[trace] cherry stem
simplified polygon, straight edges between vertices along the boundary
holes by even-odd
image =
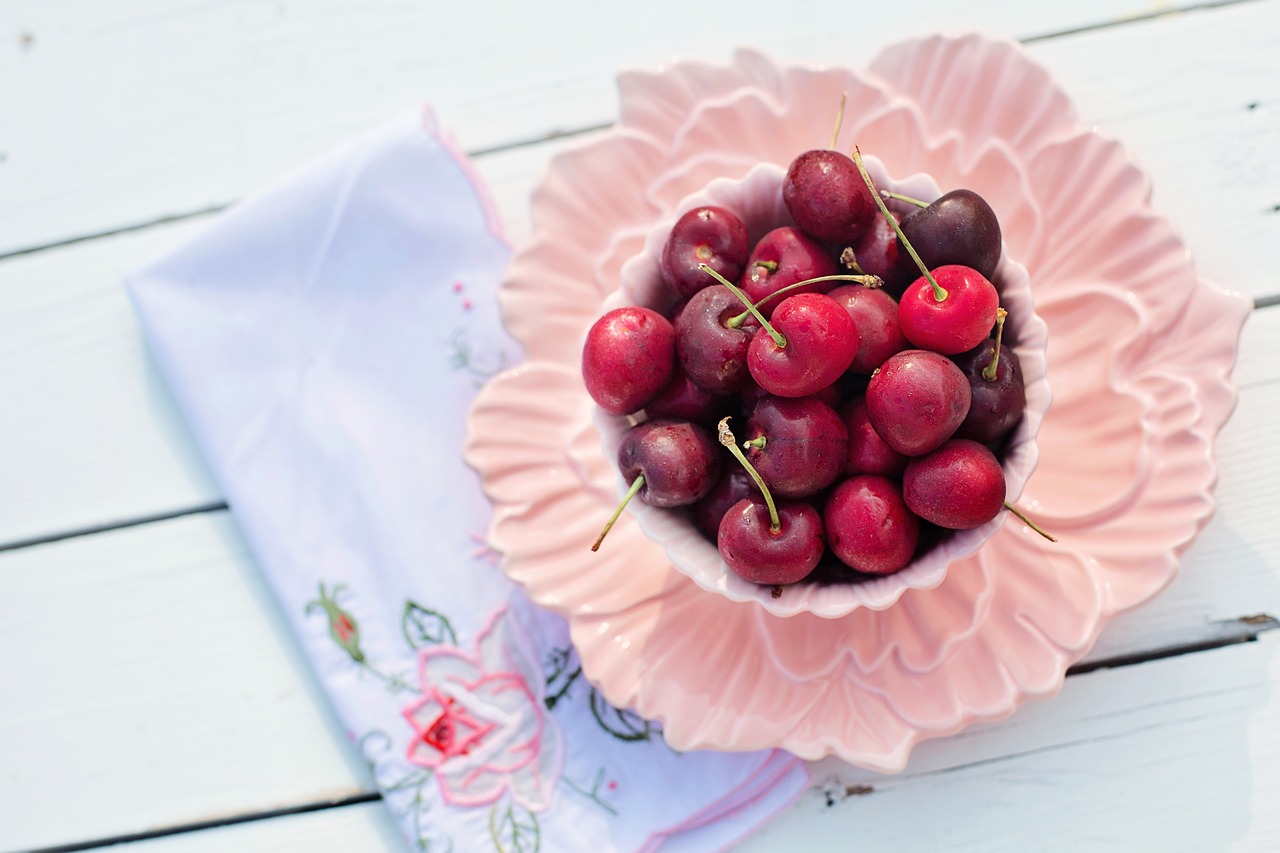
[[[930,203],[913,197],[887,190],[880,190],[880,195],[885,198],[890,198],[909,203],[922,208],[927,208]]]
[[[1027,525],[1034,531],[1052,543],[1059,541],[1040,527],[1016,507],[1007,501],[1004,501],[1004,507]]]
[[[853,160],[878,207],[893,229],[898,238],[931,286],[935,301],[940,302],[944,301],[948,295],[947,291],[938,284],[909,241],[895,218],[891,214],[865,167],[859,149],[855,146]]]
[[[591,549],[593,553],[597,551],[608,533],[627,505],[643,486],[645,481],[643,474],[636,477],[623,499],[605,525]]]
[[[762,435],[757,438],[742,442],[742,448],[762,450],[767,446],[767,436]]]
[[[758,301],[754,303],[754,308],[758,309],[774,298],[788,293],[810,284],[828,281],[847,281],[860,284],[866,287],[874,289],[883,286],[883,280],[877,276],[865,274],[837,274],[817,277],[793,283],[763,297]],[[753,315],[749,305],[748,310],[730,318],[725,324],[730,328],[739,328],[748,317]]]
[[[842,92],[840,103],[838,110],[830,147],[834,151],[837,147],[837,142],[844,118],[847,101],[847,92]]]
[[[996,318],[996,332],[995,345],[990,363],[984,368],[981,375],[985,381],[995,381],[997,377],[999,357],[1001,346],[1003,327],[1008,313],[1003,307],[998,307]]]
[[[770,516],[770,532],[777,535],[781,530],[781,526],[775,503],[770,492],[761,476],[738,447],[734,436],[728,426],[730,417],[725,417],[718,423],[718,439],[744,467],[762,493]]]
[[[787,344],[786,338],[772,326],[752,303],[749,297],[740,289],[707,264],[703,263],[698,266],[702,271],[711,275],[732,292],[746,306],[748,311],[757,319],[772,338],[776,346],[780,349],[784,349]]]

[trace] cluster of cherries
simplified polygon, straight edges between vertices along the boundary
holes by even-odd
[[[858,155],[817,149],[798,156],[784,177],[783,200],[796,225],[776,228],[750,246],[747,228],[735,213],[714,205],[690,210],[675,223],[662,253],[661,272],[677,306],[665,314],[637,305],[606,312],[587,333],[581,369],[587,390],[601,409],[637,420],[621,440],[617,462],[631,489],[595,544],[595,550],[632,496],[659,507],[689,507],[695,525],[714,542],[728,568],[748,581],[775,586],[813,577],[845,579],[898,572],[942,532],[981,526],[1008,506],[999,452],[1026,407],[1018,357],[1001,342],[1004,316],[992,278],[1001,253],[1000,227],[991,207],[973,191],[955,190],[930,203],[878,191]],[[911,208],[904,216],[887,206],[884,196]],[[745,425],[736,438],[728,425],[740,418]]]

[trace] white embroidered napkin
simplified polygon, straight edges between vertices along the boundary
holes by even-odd
[[[791,802],[809,781],[803,763],[783,752],[675,754],[652,723],[608,705],[581,675],[563,619],[534,607],[502,576],[484,543],[489,507],[460,454],[470,400],[486,376],[521,357],[500,325],[494,293],[510,253],[479,181],[423,110],[375,130],[235,207],[202,234],[127,279],[149,342],[288,618],[410,843],[420,850],[515,851],[709,850],[730,845]]]

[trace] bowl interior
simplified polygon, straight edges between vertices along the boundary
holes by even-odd
[[[949,564],[972,554],[1004,523],[1006,512],[974,530],[957,531],[918,556],[909,566],[895,574],[847,583],[804,582],[785,586],[776,597],[772,588],[744,581],[726,567],[713,543],[709,542],[684,515],[633,501],[628,506],[647,536],[663,546],[674,567],[704,589],[739,602],[754,602],[777,617],[808,613],[834,619],[861,607],[883,609],[893,604],[906,590],[931,588],[942,582]],[[649,231],[643,250],[621,268],[621,288],[606,301],[604,311],[629,303],[666,311],[674,301],[659,272],[659,259],[668,234],[679,215],[695,207],[712,203],[734,211],[746,223],[752,244],[772,228],[794,224],[782,200],[781,188],[785,171],[780,165],[760,163],[740,179],[719,178],[681,201],[672,214]],[[1003,341],[1017,352],[1023,370],[1027,403],[1023,418],[1008,441],[1003,460],[1007,500],[1015,502],[1038,460],[1035,438],[1051,399],[1044,371],[1048,328],[1035,313],[1027,270],[1006,256],[1002,258],[993,279],[1008,315]],[[899,180],[890,177],[876,157],[863,158],[877,186],[930,202],[942,193],[931,177],[919,173]],[[595,409],[606,458],[614,461],[623,435],[634,422],[633,418],[612,416]],[[619,475],[620,495],[628,488]]]

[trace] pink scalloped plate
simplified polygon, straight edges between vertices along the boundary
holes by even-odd
[[[466,454],[496,506],[490,536],[512,578],[536,601],[567,615],[585,673],[612,702],[663,722],[667,741],[676,749],[782,747],[808,759],[830,754],[878,771],[900,771],[915,743],[1010,713],[1023,701],[1056,693],[1068,666],[1085,654],[1110,618],[1151,598],[1170,581],[1183,553],[1211,515],[1216,471],[1212,444],[1236,400],[1229,376],[1249,302],[1199,278],[1173,226],[1149,207],[1150,184],[1119,144],[1082,127],[1067,97],[1017,44],[977,35],[917,39],[886,48],[863,70],[779,67],[757,53],[742,51],[726,66],[681,61],[653,73],[622,74],[620,122],[602,138],[556,157],[533,199],[534,237],[514,258],[501,294],[508,329],[525,345],[527,360],[486,385],[472,410]],[[617,500],[617,472],[605,457],[578,372],[581,340],[655,224],[671,215],[679,201],[719,178],[740,179],[759,163],[787,164],[798,152],[824,144],[842,91],[850,96],[839,147],[876,154],[891,175],[929,174],[942,188],[967,187],[983,194],[1000,216],[1007,253],[1028,268],[1037,311],[1048,327],[1047,372],[1054,402],[1039,428],[1039,464],[1019,504],[1060,537],[1054,545],[1010,519],[975,554],[951,564],[937,587],[905,590],[891,606],[826,618],[803,612],[785,618],[703,589],[672,567],[664,551],[635,524],[618,524],[598,555],[587,548]]]

